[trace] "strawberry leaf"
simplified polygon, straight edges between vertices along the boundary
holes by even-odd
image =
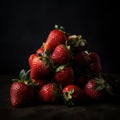
[[[86,45],[85,40],[81,40],[79,44],[81,47],[85,46]]]
[[[103,84],[99,85],[101,84],[96,84],[94,88],[96,91],[100,91],[104,89],[105,87],[105,85]]]
[[[70,90],[70,94],[73,94],[74,93],[74,89],[73,88]]]
[[[56,24],[54,27],[55,27],[55,29],[59,30],[65,33],[65,31],[64,27]]]
[[[75,90],[70,90],[72,91],[70,92],[66,92],[63,94],[65,106],[66,104],[69,108],[70,107],[74,106],[74,102],[72,101],[72,97],[71,93],[72,92]]]
[[[30,70],[28,70],[25,74],[25,79],[28,80],[29,80],[29,78]]]
[[[26,74],[24,69],[22,69],[19,74],[19,76],[20,80],[24,80]]]
[[[57,69],[56,67],[56,72],[58,72],[64,69],[66,65],[60,65]]]
[[[108,83],[106,81],[106,84],[105,89],[108,94],[113,96],[114,95],[116,94],[112,92],[112,86]]]
[[[72,99],[72,97],[70,93],[71,92],[66,92],[63,94],[65,101],[68,101]]]

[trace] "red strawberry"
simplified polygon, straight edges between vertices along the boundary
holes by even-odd
[[[39,80],[44,77],[50,73],[49,63],[46,63],[49,61],[42,60],[40,60],[44,58],[42,57],[37,56],[36,58],[35,56],[32,62],[30,76],[31,79],[36,81]]]
[[[91,59],[91,63],[89,64],[89,68],[91,72],[99,74],[100,72],[101,74],[102,68],[100,61],[100,56],[95,52],[89,52],[89,56]]]
[[[102,78],[93,78],[95,79],[90,79],[86,85],[85,84],[84,90],[85,94],[90,98],[94,100],[99,100],[103,98],[105,96],[106,92],[110,91],[111,88],[109,84]]]
[[[25,105],[29,102],[30,102],[34,94],[34,90],[31,86],[30,88],[31,82],[29,78],[28,80],[27,74],[28,76],[28,72],[24,73],[26,72],[24,70],[23,69],[20,73],[21,76],[19,81],[18,79],[15,83],[14,81],[10,87],[10,101],[12,105],[12,106],[17,107],[21,107]]]
[[[33,96],[34,92],[32,88],[27,86],[27,85],[24,84],[20,82],[15,82],[11,85],[10,92],[10,96],[11,104],[16,107],[20,107],[24,105],[28,102],[29,102],[29,99],[30,101]]]
[[[75,58],[74,58],[76,63],[81,66],[85,66],[89,64],[91,59],[90,58],[87,52],[85,51],[80,52],[76,53]]]
[[[92,73],[97,73],[98,74],[102,72],[102,67],[100,63],[92,63],[89,65],[90,71],[94,72]]]
[[[51,103],[55,102],[58,96],[58,92],[59,92],[58,86],[54,83],[47,83],[49,84],[45,84],[40,90],[38,94],[38,98],[42,101],[47,103]]]
[[[33,59],[39,57],[35,54],[31,54],[28,59],[29,66],[33,65],[32,64]]]
[[[67,39],[66,35],[65,34],[62,30],[58,29],[53,29],[49,34],[46,41],[44,45],[44,49],[46,49],[48,51],[53,52],[56,46],[60,44],[64,44]],[[60,26],[60,28],[61,28],[61,27]]]
[[[54,64],[57,65],[67,64],[69,61],[70,63],[71,57],[70,53],[69,48],[68,49],[65,45],[61,44],[57,46],[53,52],[51,58]]]
[[[79,87],[75,85],[71,84],[72,85],[68,85],[63,88],[62,92],[64,100],[66,104],[71,106],[72,105],[77,102],[83,99],[83,92],[80,87]]]
[[[100,63],[100,55],[99,57],[98,53],[94,52],[89,52],[89,57],[91,58],[91,62]]]
[[[59,66],[56,70],[54,77],[55,81],[60,84],[64,86],[70,84],[72,84],[74,79],[74,72],[72,67],[71,66],[67,66],[61,65],[63,66]]]
[[[43,55],[44,51],[44,47],[43,46],[41,47],[36,50],[36,54],[40,56]]]

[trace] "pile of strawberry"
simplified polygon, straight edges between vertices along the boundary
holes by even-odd
[[[55,25],[55,29],[51,30],[46,40],[45,41],[36,52],[30,55],[28,59],[28,63],[30,67],[29,71],[25,71],[24,69],[20,71],[20,75],[19,79],[15,79],[10,88],[10,101],[12,105],[12,106],[17,107],[26,106],[29,102],[29,104],[37,99],[37,102],[42,103],[64,103],[70,106],[73,105],[78,104],[85,100],[95,100],[95,101],[103,99],[108,93],[111,89],[111,87],[109,83],[103,79],[102,75],[102,67],[100,61],[100,56],[94,51],[88,51],[87,46],[87,41],[80,35],[71,34],[67,34],[62,26]]]

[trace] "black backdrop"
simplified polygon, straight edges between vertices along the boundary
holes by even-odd
[[[117,23],[119,15],[118,12],[118,7],[119,7],[115,1],[103,0],[69,0],[71,1],[65,0],[43,0],[35,1],[37,0],[30,1],[8,0],[2,0],[0,6],[0,26],[1,30],[0,41],[0,51],[1,55],[0,60],[0,74],[4,74],[17,73],[23,68],[25,69],[29,69],[28,62],[28,56],[33,53],[41,46],[42,42],[46,39],[48,34],[55,24],[63,25],[66,29],[72,33],[77,34],[82,34],[84,38],[88,41],[88,46],[91,51],[97,51],[101,58],[101,63],[103,67],[103,72],[110,73],[117,73],[120,71],[118,66],[119,64],[119,46],[118,42],[119,40],[119,36],[117,28]]]

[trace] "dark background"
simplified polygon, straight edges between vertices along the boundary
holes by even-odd
[[[41,46],[42,42],[46,40],[47,36],[50,31],[54,26],[54,24],[58,24],[64,26],[66,29],[68,31],[75,34],[81,34],[88,42],[88,46],[91,51],[97,51],[101,58],[101,63],[103,67],[103,72],[108,73],[120,73],[119,66],[119,43],[118,45],[119,39],[119,26],[117,30],[119,16],[118,9],[118,4],[114,1],[104,0],[69,0],[71,1],[65,0],[43,0],[35,1],[37,0],[30,1],[8,0],[2,0],[0,6],[0,27],[1,31],[0,38],[0,74],[7,74],[18,73],[22,69],[29,69],[28,62],[28,58],[31,53],[33,53]]]

